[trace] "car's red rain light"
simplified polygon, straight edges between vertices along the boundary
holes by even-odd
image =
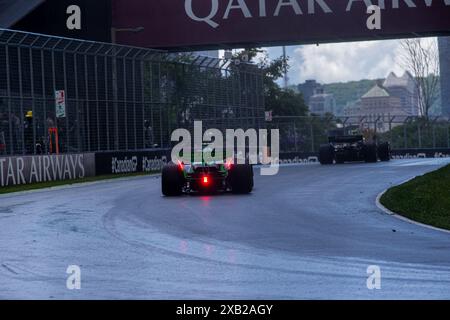
[[[225,166],[226,169],[229,170],[231,169],[233,164],[233,161],[234,160],[230,159],[226,161]]]
[[[184,169],[184,164],[180,161],[178,161],[178,165],[180,170],[183,171]]]
[[[203,179],[203,184],[207,185],[208,183],[209,185],[209,180],[207,176],[204,176]]]

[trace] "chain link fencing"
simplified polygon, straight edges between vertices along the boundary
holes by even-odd
[[[175,54],[140,48],[64,38],[0,29],[0,155],[12,155],[142,150],[169,147],[171,134],[174,129],[181,128],[192,129],[194,120],[203,120],[203,128],[217,128],[223,130],[229,128],[259,128],[264,126],[264,101],[262,72],[257,66],[249,64],[235,64],[230,61],[182,54]]]
[[[394,149],[431,148],[450,148],[449,120],[444,118],[432,118],[425,120],[420,118],[386,115],[366,117],[335,117],[331,116],[315,117],[274,117],[272,122],[265,122],[265,109],[263,75],[257,66],[245,63],[235,64],[230,61],[198,56],[175,54],[147,49],[71,39],[0,29],[0,155],[14,155],[145,150],[171,147],[171,132],[178,128],[193,129],[194,120],[203,120],[203,128],[233,129],[264,128],[280,130],[280,152],[299,152],[314,153],[318,151],[321,144],[326,143],[330,131],[340,128],[348,132],[360,132],[368,138],[376,136],[379,141],[389,141]]]
[[[367,117],[335,117],[331,116],[317,117],[313,116],[305,117],[275,117],[268,123],[267,127],[271,129],[280,129],[280,148],[281,152],[317,153],[321,145],[327,143],[329,135],[334,131],[339,131],[345,134],[362,134],[367,140],[371,140],[375,139],[379,142],[390,142],[392,148],[397,150],[406,149],[450,149],[450,122],[448,118],[440,117],[436,117],[427,119],[414,117],[385,115],[387,116]]]

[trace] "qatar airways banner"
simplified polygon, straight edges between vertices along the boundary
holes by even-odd
[[[45,182],[50,182],[60,180],[69,180],[82,179],[88,177],[95,176],[95,154],[68,154],[66,155],[45,155],[27,156],[5,157],[0,157],[0,187],[4,187]]]
[[[118,32],[117,37],[119,43],[146,47],[163,48],[173,48],[177,47],[194,48],[245,47],[243,46],[335,42],[356,40],[450,34],[450,0],[113,0],[113,26],[117,28],[131,28],[144,27],[144,31],[135,33],[127,32]],[[377,6],[367,10],[373,5]]]

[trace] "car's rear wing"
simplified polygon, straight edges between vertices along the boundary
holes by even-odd
[[[364,141],[364,137],[361,135],[356,135],[352,136],[335,136],[329,137],[329,142],[332,143],[351,143],[362,142]]]

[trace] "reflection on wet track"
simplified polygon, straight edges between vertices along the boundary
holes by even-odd
[[[282,167],[279,175],[272,177],[255,176],[255,191],[250,195],[185,196],[178,198],[163,198],[160,194],[160,179],[152,177],[96,183],[67,188],[0,197],[0,298],[79,299],[116,298],[159,299],[172,298],[243,299],[300,298],[315,299],[432,299],[450,299],[450,235],[395,219],[381,212],[375,205],[377,195],[390,186],[440,167],[450,161],[442,159],[398,160],[387,163],[332,166],[306,165]],[[66,270],[68,265],[79,265],[82,271],[82,289],[71,291],[66,288]],[[382,274],[382,290],[367,290],[367,269],[368,265],[380,265]]]

